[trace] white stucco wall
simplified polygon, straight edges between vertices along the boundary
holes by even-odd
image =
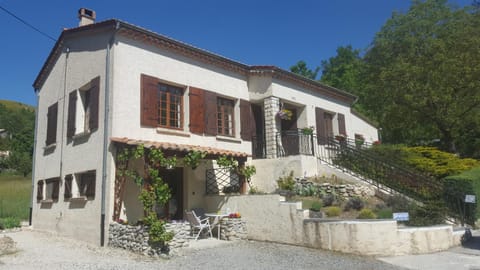
[[[39,92],[38,123],[35,161],[34,190],[34,197],[32,221],[34,229],[53,231],[62,235],[78,238],[96,244],[100,244],[101,188],[103,137],[103,126],[104,112],[102,104],[104,103],[106,48],[108,41],[106,36],[94,35],[88,39],[69,39],[64,41],[64,48],[69,48],[69,53],[64,49]],[[99,128],[88,136],[72,140],[67,138],[66,133],[68,109],[68,94],[84,85],[100,75],[99,113]],[[64,200],[64,175],[82,172],[96,169],[96,176],[95,199],[86,201]],[[59,200],[53,203],[41,203],[36,201],[37,181],[46,178],[60,177]],[[47,127],[47,108],[57,101],[58,103],[56,146],[48,151],[44,151]]]
[[[199,62],[165,50],[138,42],[119,37],[115,50],[115,60],[113,102],[113,123],[112,136],[133,138],[137,139],[199,145],[250,153],[251,149],[251,143],[240,139],[240,121],[239,99],[249,100],[248,92],[247,77]],[[167,134],[161,131],[170,131],[166,129],[158,129],[140,126],[140,100],[141,96],[140,83],[141,74],[146,74],[157,78],[171,84],[181,86],[185,89],[184,96],[183,110],[184,114],[183,131],[172,134]],[[195,87],[214,92],[220,95],[237,100],[234,113],[235,121],[235,138],[231,140],[223,140],[214,136],[203,136],[189,133],[189,108],[188,89],[189,85]]]

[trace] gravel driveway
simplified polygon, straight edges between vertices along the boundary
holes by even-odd
[[[214,240],[200,240],[190,248],[184,250],[178,255],[170,259],[150,258],[111,248],[102,248],[70,239],[60,237],[47,233],[28,230],[17,232],[5,233],[17,243],[18,252],[0,257],[0,269],[14,270],[19,269],[66,269],[70,270],[75,269],[227,269],[231,270],[238,269],[333,269],[363,269],[367,270],[377,269],[382,270],[405,269],[384,263],[373,258],[345,255],[319,250],[279,244],[250,241],[229,242]]]

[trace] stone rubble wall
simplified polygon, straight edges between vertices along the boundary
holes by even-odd
[[[190,233],[190,225],[186,222],[166,223],[166,230],[174,233],[173,239],[165,246],[151,246],[148,241],[149,237],[148,232],[148,227],[141,225],[134,226],[132,225],[125,225],[114,222],[110,224],[109,235],[109,246],[121,248],[137,253],[150,256],[159,256],[169,254],[173,254],[180,248],[188,246],[188,242],[191,238]]]
[[[342,184],[320,183],[316,183],[309,181],[305,178],[296,178],[296,188],[304,188],[302,189],[310,188],[314,188],[321,192],[323,191],[327,194],[334,193],[344,198],[358,197],[367,198],[375,196],[375,189],[367,185],[357,184]]]
[[[247,228],[246,221],[245,221],[241,218],[225,218],[220,221],[221,228],[221,239],[224,240],[230,241],[247,239]]]

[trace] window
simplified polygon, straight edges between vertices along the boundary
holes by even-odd
[[[44,185],[44,181],[43,180],[39,180],[37,183],[37,201],[39,201],[43,200]]]
[[[234,101],[223,98],[217,97],[217,135],[234,136]]]
[[[81,134],[88,134],[98,128],[99,88],[100,79],[97,77],[77,90],[72,91],[69,95],[68,124],[67,122],[67,137],[72,137]]]
[[[60,178],[56,177],[54,178],[52,178],[45,180],[46,185],[45,190],[45,194],[44,199],[48,201],[49,200],[55,201],[58,200],[59,196],[59,190]]]
[[[56,141],[57,125],[58,104],[59,103],[55,103],[48,108],[47,119],[47,127],[46,142],[46,146],[54,145]]]
[[[183,128],[183,98],[184,90],[183,88],[163,83],[159,79],[142,74],[141,79],[141,124],[144,126],[179,129]]]
[[[96,179],[96,170],[84,172],[81,173],[71,174],[65,176],[65,180],[64,197],[66,199],[77,198],[92,199],[95,197]]]

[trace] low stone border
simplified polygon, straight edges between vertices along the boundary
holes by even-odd
[[[173,239],[165,246],[151,246],[148,241],[149,237],[148,232],[148,227],[141,225],[136,226],[120,224],[116,222],[110,223],[109,234],[109,246],[125,249],[137,253],[150,256],[163,256],[175,253],[177,249],[188,246],[188,240],[191,238],[190,233],[190,225],[186,222],[182,222],[166,223],[166,230],[174,233]]]
[[[221,221],[221,239],[224,240],[231,241],[236,240],[247,239],[247,229],[246,222],[241,218],[223,218]]]

